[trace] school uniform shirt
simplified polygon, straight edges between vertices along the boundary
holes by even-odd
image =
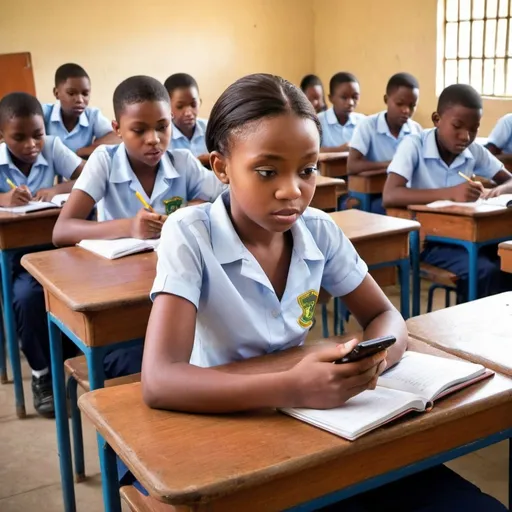
[[[5,193],[10,191],[10,187],[6,180],[9,179],[17,186],[26,185],[34,195],[39,189],[53,187],[56,175],[69,180],[74,172],[82,162],[82,159],[64,145],[59,138],[51,136],[45,136],[45,142],[41,152],[32,166],[27,178],[16,166],[13,162],[11,155],[5,142],[0,144],[0,192]]]
[[[151,292],[152,300],[160,293],[174,294],[191,302],[197,309],[196,333],[190,363],[204,367],[226,363],[302,345],[312,324],[319,291],[322,286],[333,296],[343,296],[353,291],[361,284],[367,273],[367,267],[356,252],[352,244],[327,214],[314,208],[308,208],[292,227],[293,248],[285,291],[280,301],[268,278],[255,258],[240,240],[229,217],[229,191],[225,191],[213,204],[206,204],[176,212],[164,224],[158,254],[157,273]]]
[[[489,136],[487,142],[492,144],[501,150],[503,153],[510,154],[512,153],[512,114],[507,114],[498,120],[496,125]]]
[[[387,170],[388,173],[395,173],[407,179],[407,187],[421,189],[447,188],[461,184],[465,181],[458,173],[460,172],[470,178],[473,174],[491,179],[505,166],[485,148],[477,143],[473,143],[469,146],[448,166],[441,158],[436,141],[436,128],[425,130],[419,135],[412,135],[408,137],[400,144],[392,161]]]
[[[74,187],[85,192],[94,199],[98,206],[98,220],[102,221],[134,217],[143,206],[134,193],[138,191],[158,214],[169,214],[193,199],[201,199],[207,201],[214,201],[227,187],[219,181],[215,174],[201,166],[198,160],[187,150],[166,151],[160,162],[151,196],[148,197],[135,173],[132,169],[127,156],[124,143],[117,145],[100,145],[91,155]]]
[[[344,144],[350,142],[357,124],[366,117],[364,114],[354,112],[350,113],[347,122],[343,125],[339,123],[333,108],[329,108],[327,111],[321,112],[318,116],[322,129],[322,134],[321,147],[336,147]]]
[[[397,139],[391,133],[385,117],[386,111],[378,113],[369,116],[359,122],[355,130],[349,146],[359,151],[367,160],[377,162],[390,161],[393,157],[398,146],[403,139],[411,134],[420,134],[423,128],[416,122],[410,119],[403,125]]]
[[[59,137],[68,148],[75,152],[79,149],[91,145],[95,139],[98,139],[112,132],[111,122],[101,113],[99,109],[91,107],[86,107],[85,111],[79,116],[78,122],[71,132],[69,133],[62,120],[60,101],[58,101],[54,104],[42,104],[47,135],[53,135]]]
[[[192,139],[188,139],[173,123],[172,128],[172,133],[170,145],[170,149],[186,149],[192,152],[195,157],[208,153],[205,142],[205,136],[207,121],[208,120],[197,118],[195,127]]]

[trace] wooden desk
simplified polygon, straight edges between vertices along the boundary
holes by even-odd
[[[421,238],[425,237],[427,241],[455,244],[464,247],[469,253],[468,300],[475,300],[478,295],[478,252],[481,247],[488,245],[494,245],[512,238],[512,210],[505,207],[498,207],[491,209],[487,207],[463,207],[453,206],[441,208],[433,208],[423,205],[410,206],[410,210],[415,213],[415,218],[421,223]]]
[[[11,258],[14,252],[21,249],[51,244],[53,228],[61,209],[51,209],[38,212],[29,213],[24,215],[0,212],[0,269],[2,281],[2,296],[3,316],[8,346],[15,393],[16,411],[18,418],[26,417],[24,394],[23,389],[17,331],[13,308],[13,291]],[[0,325],[0,381],[3,383],[7,382],[7,375],[5,359],[5,345],[3,335],[3,330]]]
[[[310,206],[327,211],[333,211],[337,210],[338,203],[338,199],[342,194],[346,192],[346,182],[342,179],[333,178],[322,176],[317,176],[316,181],[316,190]]]
[[[376,171],[368,171],[355,175],[350,175],[348,178],[348,189],[351,196],[359,200],[361,204],[361,209],[365,211],[370,211],[372,196],[382,194],[387,175],[386,170],[380,170]]]
[[[507,292],[455,306],[412,318],[407,321],[407,326],[411,335],[431,345],[464,358],[484,365],[494,370],[512,377],[512,292]]]
[[[75,510],[73,475],[66,399],[64,371],[62,361],[61,330],[84,352],[87,360],[91,389],[97,389],[104,386],[103,360],[107,352],[120,345],[124,347],[140,343],[145,333],[151,307],[149,292],[156,273],[156,254],[152,252],[140,254],[116,260],[108,260],[78,247],[72,247],[25,255],[21,263],[41,284],[44,289],[48,318],[58,446],[65,511]],[[101,466],[104,459],[101,440],[99,440]],[[107,504],[111,498],[105,490],[104,498]],[[83,459],[81,468],[77,469],[77,474],[83,473]]]
[[[399,271],[399,276],[401,291],[401,312],[405,319],[409,317],[409,277],[410,273],[409,250],[409,234],[419,230],[420,226],[417,221],[385,216],[353,209],[330,214],[336,223],[351,241],[361,257],[372,270],[385,267],[397,267]],[[419,288],[413,287],[413,296],[419,296]]]
[[[512,273],[512,240],[507,242],[503,242],[499,245],[498,254],[501,260],[501,270],[505,272]]]
[[[123,460],[152,497],[176,506],[176,511],[213,512],[222,511],[273,512],[316,500],[307,510],[312,510],[344,498],[350,493],[366,491],[379,485],[446,461],[509,437],[512,426],[512,379],[497,374],[491,379],[483,381],[438,402],[430,413],[408,417],[383,427],[353,442],[348,441],[271,410],[227,415],[194,415],[149,409],[142,401],[140,383],[104,389],[85,394],[79,400],[80,407],[111,447]],[[287,370],[309,349],[295,349],[223,367],[224,372],[251,373]],[[417,341],[411,341],[411,349],[448,356]],[[109,464],[116,463],[111,449],[107,446]],[[116,487],[118,483],[113,476],[110,484]]]
[[[319,165],[320,175],[327,177],[345,177],[347,174],[347,166],[348,152],[339,152],[335,153],[320,153],[318,161]]]

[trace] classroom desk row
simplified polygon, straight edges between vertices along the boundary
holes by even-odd
[[[137,498],[150,510],[185,512],[247,511],[314,510],[508,438],[512,435],[512,371],[508,377],[498,373],[491,379],[483,381],[438,402],[430,413],[407,416],[351,442],[271,410],[225,415],[195,415],[149,409],[142,401],[140,382],[87,393],[80,398],[79,405],[106,442],[107,467],[102,476],[115,491],[118,485],[115,475],[115,453],[119,456],[149,493],[151,498]],[[220,367],[221,371],[244,374],[287,370],[307,353],[318,348],[315,344]],[[446,357],[454,357],[412,337],[408,349]],[[105,510],[120,510],[118,501]],[[166,508],[161,503],[172,505]]]

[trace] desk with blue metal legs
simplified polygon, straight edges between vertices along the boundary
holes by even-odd
[[[55,209],[20,215],[0,212],[0,268],[2,287],[2,309],[5,332],[15,392],[16,412],[19,418],[24,418],[26,413],[21,371],[20,356],[17,331],[13,308],[13,294],[12,271],[11,263],[13,254],[20,250],[26,250],[39,246],[51,244],[53,228],[60,210]],[[5,354],[5,346],[2,332],[0,348],[0,379],[2,383],[7,381]]]
[[[146,253],[112,261],[76,247],[25,255],[21,263],[44,287],[48,316],[54,397],[55,401],[57,436],[64,504],[64,511],[69,512],[76,510],[69,428],[66,401],[65,379],[62,358],[61,332],[65,334],[84,352],[87,362],[91,390],[103,387],[105,379],[103,360],[106,354],[114,349],[139,343],[144,336],[151,307],[149,293],[156,272],[156,254]],[[100,465],[104,471],[102,483],[105,510],[120,512],[118,487],[112,483],[117,481],[117,472],[109,473],[106,464],[109,454],[102,439],[98,437]],[[81,464],[83,473],[83,460],[76,460],[81,454],[75,454],[75,466]]]
[[[399,272],[401,312],[404,318],[410,318],[410,264],[409,253],[414,251],[414,262],[418,248],[415,244],[409,249],[409,236],[418,231],[420,227],[419,223],[413,220],[379,215],[354,209],[331,213],[332,218],[352,243],[360,256],[366,263],[370,270],[387,267],[397,267]],[[419,297],[419,281],[413,280],[413,297]]]
[[[512,379],[498,374],[492,378],[474,385],[438,402],[430,413],[407,417],[350,442],[274,411],[227,415],[193,415],[149,409],[143,402],[140,383],[107,388],[82,395],[78,404],[108,444],[108,471],[114,472],[116,452],[153,498],[176,506],[172,510],[202,512],[259,512],[263,510],[311,511],[439,464],[510,437],[512,430]],[[282,371],[294,365],[311,346],[249,360],[224,367],[224,371],[243,373]],[[445,353],[411,339],[410,349],[447,357]]]
[[[378,170],[376,171],[368,171],[355,175],[350,175],[348,178],[348,187],[349,195],[360,202],[360,209],[369,213],[371,206],[372,199],[379,195],[382,195],[383,190],[387,175],[386,170]]]
[[[425,236],[427,241],[457,245],[467,249],[469,261],[468,292],[468,301],[478,299],[478,255],[480,248],[491,245],[495,245],[512,238],[512,209],[501,207],[466,207],[454,206],[439,208],[433,208],[423,205],[414,205],[409,207],[421,225],[422,232]]]
[[[344,178],[347,174],[347,168],[348,152],[335,152],[331,153],[320,153],[318,161],[320,174],[325,177],[338,178]]]

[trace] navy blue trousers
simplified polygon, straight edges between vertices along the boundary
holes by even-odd
[[[465,248],[456,245],[427,242],[424,249],[421,254],[420,259],[427,263],[452,272],[458,276],[457,287],[457,294],[459,298],[459,302],[467,301],[469,269],[469,258],[468,253]],[[478,297],[480,298],[492,295],[506,291],[512,290],[512,275],[500,272],[500,261],[497,255],[497,250],[496,246],[483,247],[479,252],[478,261]]]

